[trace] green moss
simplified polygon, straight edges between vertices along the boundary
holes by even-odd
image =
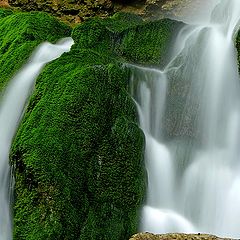
[[[116,54],[117,45],[122,36],[121,37],[121,32],[134,26],[141,24],[143,21],[141,18],[135,15],[126,13],[117,13],[113,17],[105,19],[93,18],[87,21],[83,24],[80,24],[72,30],[72,37],[74,40],[75,44],[72,49],[91,49],[98,52],[102,55],[110,56],[114,56],[116,58],[120,58]]]
[[[183,24],[169,19],[163,19],[151,22],[144,22],[140,17],[133,14],[123,13],[119,13],[110,18],[102,20],[97,18],[92,19],[83,24],[78,25],[73,31],[72,36],[75,42],[74,49],[92,49],[99,52],[103,55],[111,55],[116,58],[120,58],[124,61],[141,64],[159,64],[164,57],[165,54],[173,35]]]
[[[15,232],[15,239],[81,239],[85,239],[85,234],[91,232],[90,236],[99,233],[101,237],[91,239],[108,239],[111,234],[110,227],[118,239],[125,239],[136,231],[137,219],[129,216],[134,216],[142,201],[144,191],[142,154],[143,146],[143,137],[142,133],[136,124],[136,112],[135,107],[127,91],[128,72],[123,70],[115,63],[111,63],[97,53],[92,56],[95,60],[96,65],[87,57],[95,53],[91,50],[76,50],[64,55],[60,58],[47,66],[39,78],[27,112],[16,139],[13,149],[12,159],[17,165],[16,177]],[[113,217],[103,224],[102,220],[110,215]],[[24,189],[30,192],[29,196],[25,195]],[[129,203],[129,209],[125,209],[124,205]],[[96,223],[96,227],[92,229],[92,222]],[[117,214],[111,211],[116,208]],[[133,226],[130,230],[126,225]],[[22,172],[19,166],[24,166]],[[85,63],[82,59],[88,59]],[[102,164],[98,163],[102,158]],[[92,208],[95,214],[92,216]],[[108,226],[111,221],[112,227]]]
[[[32,52],[34,48],[42,42],[47,41],[54,42],[60,38],[65,37],[70,35],[70,28],[45,13],[36,12],[32,13],[18,13],[12,14],[12,12],[8,10],[2,10],[1,8],[0,15],[6,16],[3,18],[0,17],[0,83],[0,90],[4,87],[5,83],[9,81],[9,80],[13,75],[26,61]]]
[[[134,63],[149,64],[158,64],[164,56],[166,54],[166,50],[173,35],[181,25],[175,21],[167,19],[162,19],[157,21],[152,22],[148,22],[129,29],[125,31],[123,37],[122,35],[122,40],[118,50],[123,57],[129,61]]]
[[[14,210],[14,239],[23,240],[63,239],[124,240],[129,238],[137,229],[139,218],[139,210],[143,202],[145,191],[145,173],[143,160],[144,140],[143,134],[136,123],[136,108],[129,93],[129,70],[123,67],[123,62],[148,63],[159,63],[171,33],[175,27],[174,22],[167,20],[163,20],[156,22],[144,22],[136,16],[129,14],[118,14],[107,20],[93,19],[76,27],[72,33],[75,44],[69,53],[65,53],[58,59],[48,64],[37,80],[36,89],[32,96],[24,118],[12,148],[11,161],[16,167],[16,198]],[[68,34],[69,30],[65,27],[61,31],[57,28],[42,31],[42,24],[31,28],[23,27],[19,31],[20,40],[11,34],[5,39],[14,39],[15,45],[11,46],[13,51],[15,46],[19,48],[22,43],[29,43],[24,50],[20,51],[20,56],[33,49],[33,45],[40,41],[43,32],[49,40],[55,41],[58,34]],[[38,14],[17,14],[20,22],[23,15],[27,23],[35,20]],[[10,26],[16,17],[12,18],[6,26],[6,30]],[[18,59],[16,54],[12,59]]]
[[[0,19],[1,19],[10,15],[13,14],[13,11],[9,9],[1,8],[0,9]]]
[[[143,19],[141,17],[134,14],[123,12],[118,12],[111,17],[103,20],[104,24],[110,31],[115,32],[121,32],[132,27],[139,25],[143,23]]]
[[[83,49],[90,48],[100,51],[106,51],[111,50],[112,46],[111,41],[111,34],[100,19],[95,18],[90,20],[83,24],[78,25],[73,31],[72,34],[72,38],[74,39],[75,45],[74,47]]]

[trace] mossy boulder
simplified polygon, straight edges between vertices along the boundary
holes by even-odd
[[[107,51],[108,56],[109,54],[109,49],[111,52],[112,46],[113,48],[111,41],[111,32],[107,29],[103,23],[103,22],[98,19],[93,19],[89,21],[88,20],[85,24],[81,24],[74,29],[72,33],[72,37],[74,40],[75,44],[74,48],[89,49],[94,49],[94,50],[102,53],[103,54]]]
[[[70,35],[71,29],[67,26],[58,21],[54,18],[45,13],[14,13],[10,10],[4,9],[0,9],[0,77],[0,90],[1,90],[17,70],[26,62],[33,50],[39,44],[44,41],[49,41],[53,43],[57,41],[60,38]]]
[[[138,64],[163,64],[167,51],[171,41],[180,28],[183,26],[183,23],[168,19],[163,19],[151,22],[144,21],[139,16],[128,13],[117,13],[113,17],[101,20],[97,18],[92,19],[76,27],[73,31],[72,36],[75,42],[75,46],[72,48],[91,48],[99,52],[103,55],[105,54],[114,56],[121,59],[126,62]]]
[[[121,43],[119,46],[118,50],[125,59],[134,63],[145,64],[156,64],[163,63],[164,56],[165,56],[170,42],[174,34],[176,34],[178,30],[182,25],[182,23],[178,23],[175,21],[168,19],[161,19],[161,20],[150,22],[145,22],[142,24],[128,29],[123,32]]]
[[[89,235],[94,239],[107,239],[115,233],[116,239],[124,239],[137,229],[137,219],[136,215],[141,205],[144,191],[143,146],[143,135],[136,123],[136,112],[135,107],[127,91],[127,85],[128,75],[116,64],[91,65],[85,66],[72,51],[47,66],[39,78],[26,115],[17,136],[13,149],[12,157],[16,167],[15,239],[89,239]],[[83,51],[81,56],[85,56]],[[29,191],[29,195],[24,194]]]
[[[140,16],[133,14],[125,12],[119,12],[115,14],[112,17],[104,19],[103,21],[106,27],[113,32],[118,33],[130,28],[133,27],[137,26],[144,23],[144,21]]]
[[[145,197],[146,177],[143,159],[144,147],[144,136],[137,123],[137,114],[135,105],[129,93],[130,70],[125,66],[125,62],[158,64],[170,39],[171,35],[179,24],[169,20],[163,20],[156,22],[145,22],[137,16],[123,13],[108,19],[93,19],[76,27],[72,32],[75,43],[70,52],[64,54],[59,58],[48,64],[37,80],[36,88],[32,96],[22,123],[19,129],[12,147],[11,160],[15,170],[16,185],[14,211],[14,239],[23,240],[60,239],[125,240],[138,230],[139,213]],[[70,29],[56,20],[43,13],[18,13],[3,17],[6,31],[3,35],[3,42],[10,42],[11,49],[7,48],[1,56],[0,61],[10,58],[10,53],[14,53],[11,59],[17,61],[17,66],[9,64],[5,66],[8,78],[25,62],[30,53],[37,44],[44,40],[55,41],[63,36],[69,36]],[[148,46],[146,34],[156,44]],[[11,34],[14,26],[17,35]]]

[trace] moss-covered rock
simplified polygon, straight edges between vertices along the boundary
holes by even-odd
[[[0,91],[5,84],[13,75],[26,61],[35,47],[43,41],[47,41],[54,42],[60,38],[70,35],[71,29],[67,26],[58,21],[54,18],[50,16],[45,13],[14,13],[10,10],[4,9],[0,9],[0,77]]]
[[[136,213],[142,202],[144,190],[143,164],[142,160],[143,146],[143,136],[136,123],[136,114],[134,105],[127,91],[127,74],[118,66],[114,64],[84,66],[78,57],[72,52],[62,57],[47,67],[38,80],[35,93],[32,98],[26,115],[17,137],[13,150],[13,159],[16,164],[16,174],[15,239],[90,239],[108,239],[113,234],[117,235],[116,239],[124,239],[136,230],[137,222]],[[28,191],[29,195],[24,195]]]
[[[0,8],[0,19],[1,19],[14,13],[13,12],[11,9],[10,9]]]
[[[115,57],[119,58],[120,53],[116,57],[116,52],[117,46],[116,44],[121,42],[122,38],[121,32],[122,32],[143,23],[143,19],[133,14],[125,13],[116,13],[113,17],[105,19],[93,18],[87,21],[83,24],[81,24],[74,28],[72,34],[72,38],[74,39],[75,45],[72,47],[75,49],[79,48],[84,49],[92,49],[101,53],[101,55],[115,56]]]
[[[124,13],[105,20],[93,19],[76,27],[72,33],[75,43],[70,52],[64,54],[58,59],[48,64],[37,80],[36,87],[17,135],[12,148],[11,159],[12,163],[15,167],[16,183],[16,188],[14,212],[14,239],[22,240],[61,239],[123,240],[127,239],[136,232],[139,219],[139,211],[144,199],[145,191],[145,173],[143,160],[144,144],[144,135],[137,125],[136,108],[129,94],[128,86],[130,74],[128,69],[122,66],[124,62],[147,63],[155,64],[159,62],[171,34],[178,25],[168,19],[156,22],[143,22],[139,17]],[[8,31],[3,34],[6,43],[13,38],[15,46],[10,44],[13,54],[12,61],[23,62],[35,46],[44,39],[54,41],[62,35],[68,36],[69,28],[57,22],[51,23],[52,28],[46,28],[49,17],[41,13],[23,14],[19,13],[4,17],[4,23],[9,22],[5,27]],[[17,17],[18,25],[14,32],[19,31],[15,37],[9,32]],[[10,55],[10,49],[0,57],[0,61]],[[10,65],[6,66],[9,76],[14,72]],[[24,43],[29,43],[24,50],[20,50]],[[148,43],[149,38],[154,41],[156,45]],[[18,56],[17,51],[22,55]]]
[[[103,23],[104,21],[105,26],[113,32],[117,32],[118,33],[125,30],[130,28],[131,27],[137,26],[144,23],[143,19],[140,16],[133,14],[125,12],[119,12],[115,14],[111,17],[106,19],[104,19]]]
[[[168,19],[162,19],[157,21],[151,22],[146,22],[140,25],[127,29],[123,34],[122,40],[118,50],[125,59],[134,63],[147,64],[159,64],[163,59],[172,37],[174,33],[176,33],[178,29],[182,24],[172,20]]]
[[[172,38],[183,24],[183,23],[174,21],[169,19],[163,19],[151,22],[143,21],[140,17],[133,14],[125,13],[119,13],[110,18],[102,20],[96,18],[79,25],[73,31],[72,36],[75,42],[75,46],[72,48],[91,48],[95,51],[101,52],[101,55],[107,54],[122,59],[122,61],[138,64],[158,64],[162,63]]]

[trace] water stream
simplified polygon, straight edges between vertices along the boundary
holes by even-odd
[[[38,76],[45,65],[47,63],[61,56],[64,52],[68,52],[73,43],[72,38],[64,38],[54,45],[47,42],[40,45],[33,54],[29,61],[16,75],[10,82],[5,91],[4,91],[0,100],[0,172],[0,240],[12,240],[12,224],[10,206],[10,180],[9,153],[12,141],[24,112],[25,108],[34,86],[35,81]]]
[[[141,230],[155,233],[178,232],[205,232],[227,237],[240,238],[240,212],[240,82],[238,70],[237,57],[234,40],[240,22],[240,0],[213,0],[214,4],[209,16],[198,24],[188,24],[180,31],[173,48],[171,60],[163,70],[136,66],[132,68],[132,94],[136,101],[140,119],[140,124],[146,136],[146,147],[145,158],[148,175],[148,184],[147,201],[142,212]]]

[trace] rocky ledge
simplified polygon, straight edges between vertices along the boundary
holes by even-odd
[[[204,234],[162,234],[156,235],[149,233],[138,233],[131,237],[130,240],[174,240],[172,239],[177,240],[231,240],[228,238],[220,238],[216,236],[212,235]]]
[[[9,7],[9,5],[8,0],[0,0],[0,7]]]
[[[191,3],[201,1],[199,0],[127,0],[67,0],[50,0],[46,1],[40,0],[0,0],[0,7],[10,7],[15,9],[19,9],[25,11],[42,11],[47,12],[63,20],[72,24],[77,24],[92,17],[97,16],[102,18],[110,16],[119,11],[128,12],[134,13],[148,19],[156,19],[163,18],[163,16],[168,16],[168,17],[181,15],[192,11],[189,11],[189,6],[191,6]]]

